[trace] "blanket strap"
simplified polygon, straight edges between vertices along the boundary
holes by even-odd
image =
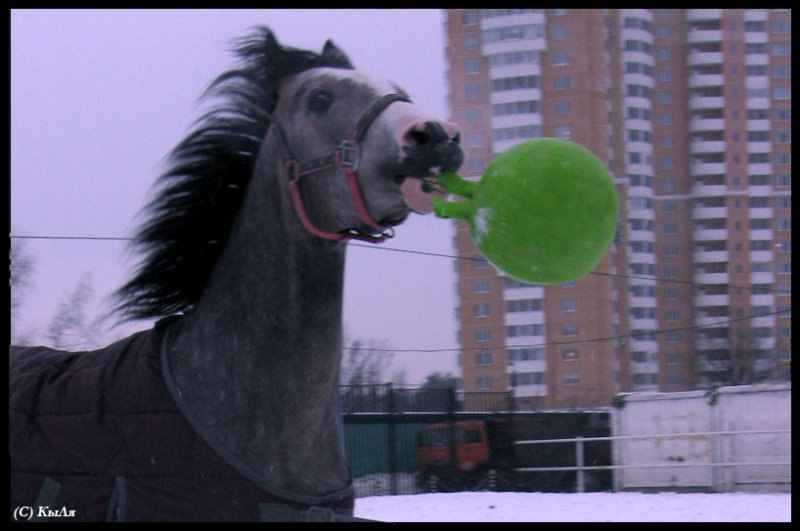
[[[106,521],[109,522],[113,521],[120,522],[126,521],[126,516],[127,502],[125,478],[121,476],[115,478],[115,483],[109,503],[106,515]]]
[[[34,503],[33,507],[37,508],[36,514],[31,519],[31,521],[46,521],[47,517],[45,516],[39,516],[38,508],[43,507],[54,507],[61,487],[61,484],[48,476],[45,476],[44,480]]]

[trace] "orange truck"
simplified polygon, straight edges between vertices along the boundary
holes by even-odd
[[[567,467],[576,465],[577,455],[575,443],[562,444],[516,445],[515,441],[529,440],[570,439],[577,437],[604,437],[610,435],[610,417],[607,411],[574,411],[570,412],[543,412],[511,417],[486,417],[478,419],[443,422],[427,425],[418,435],[416,454],[418,487],[441,490],[455,490],[475,488],[558,491],[569,491],[576,488],[576,471],[556,471],[518,472],[515,467]],[[583,443],[584,454],[582,466],[602,466],[611,464],[611,444],[607,441]],[[607,470],[586,471],[586,489],[607,490],[611,488],[611,473]]]
[[[462,421],[439,423],[426,426],[419,436],[417,448],[418,484],[425,484],[433,474],[441,481],[452,484],[469,484],[486,480],[488,471],[497,469],[506,470],[513,466],[513,444],[508,422],[503,420],[466,420]]]

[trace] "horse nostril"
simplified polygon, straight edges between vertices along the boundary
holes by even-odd
[[[411,146],[424,146],[446,142],[450,139],[448,134],[439,122],[427,121],[423,123],[418,122],[408,130],[404,136],[405,144]]]
[[[412,131],[409,136],[411,141],[412,145],[417,145],[421,146],[426,144],[430,141],[430,137],[427,132],[419,131]]]

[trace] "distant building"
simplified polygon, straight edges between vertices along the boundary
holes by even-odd
[[[638,390],[679,391],[712,385],[787,378],[791,359],[791,10],[777,9],[454,9],[445,11],[450,118],[460,124],[466,159],[460,175],[478,179],[494,155],[530,137],[553,136],[577,141],[606,162],[617,184],[621,206],[618,238],[596,270],[575,282],[550,287],[523,285],[507,277],[484,261],[458,260],[458,309],[461,371],[464,391],[513,391],[521,408],[546,408],[608,405],[616,392]],[[479,257],[464,222],[454,222],[457,254]]]

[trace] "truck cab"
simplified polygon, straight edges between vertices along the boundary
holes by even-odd
[[[473,420],[448,423],[430,424],[420,434],[417,449],[417,456],[418,470],[424,474],[428,474],[446,469],[468,472],[478,469],[488,464],[490,457],[490,451],[486,423],[480,420]]]

